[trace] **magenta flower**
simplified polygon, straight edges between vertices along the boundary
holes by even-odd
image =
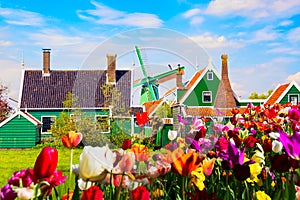
[[[296,160],[300,160],[300,147],[299,149],[300,141],[300,134],[299,132],[295,132],[293,135],[289,135],[286,133],[280,130],[279,131],[280,136],[278,140],[282,143],[285,150],[290,157]]]
[[[65,179],[68,177],[62,175],[62,171],[59,171],[55,170],[51,176],[45,179],[49,184],[50,185],[42,185],[41,188],[43,194],[50,195],[52,194],[52,189],[61,184],[65,182]]]
[[[230,141],[228,144],[228,160],[233,161],[231,162],[235,165],[237,164],[242,165],[244,162],[244,153],[245,149],[244,146],[241,150],[236,147],[233,141]]]
[[[12,200],[16,199],[17,195],[17,193],[13,191],[11,186],[10,184],[6,184],[5,186],[1,188],[0,193],[0,199],[3,200]]]
[[[197,118],[196,116],[195,116],[192,121],[191,125],[190,126],[190,133],[196,132],[200,131],[200,130],[204,125],[202,120]]]
[[[300,121],[300,110],[299,110],[295,108],[291,108],[288,112],[288,115],[289,119],[297,121]]]
[[[35,178],[34,177],[33,169],[27,168],[29,169],[23,169],[19,171],[13,173],[12,177],[9,180],[8,178],[8,183],[11,185],[19,187],[20,185],[20,180],[22,180],[22,186],[24,187],[28,187],[33,183]]]
[[[183,119],[179,114],[178,116],[178,120],[182,125],[186,125],[190,122],[186,119]]]

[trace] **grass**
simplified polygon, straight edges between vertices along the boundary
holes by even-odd
[[[10,149],[0,150],[0,187],[2,187],[6,184],[8,179],[11,177],[14,172],[19,171],[22,169],[31,168],[33,168],[36,159],[42,148],[38,149],[19,149],[21,150]],[[59,159],[58,163],[57,170],[62,170],[64,175],[69,176],[69,172],[70,166],[69,167],[70,157],[70,150],[65,148],[59,148],[58,151]],[[82,151],[82,149],[74,149],[73,160],[73,164],[79,164],[79,157]]]

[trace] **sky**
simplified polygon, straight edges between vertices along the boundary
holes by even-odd
[[[24,0],[20,1],[12,0],[8,1],[0,0],[0,81],[9,88],[8,96],[12,98],[18,98],[21,76],[21,67],[23,62],[26,69],[42,69],[42,48],[51,48],[51,70],[95,68],[106,68],[106,54],[117,53],[118,68],[139,70],[139,62],[135,53],[135,46],[139,46],[143,51],[143,56],[149,74],[154,74],[160,70],[168,70],[168,64],[175,66],[180,63],[186,67],[185,80],[189,80],[195,71],[205,67],[210,60],[219,73],[221,73],[221,54],[228,54],[228,63],[229,77],[234,92],[244,100],[253,92],[265,93],[279,84],[283,84],[294,80],[300,85],[300,1],[290,0],[192,0],[138,1],[134,0],[120,1],[105,0],[101,1],[84,1],[64,0],[40,1]]]

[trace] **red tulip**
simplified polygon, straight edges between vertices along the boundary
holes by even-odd
[[[98,186],[91,186],[89,189],[85,190],[84,191],[82,195],[81,200],[103,200],[103,193],[99,188]]]
[[[55,171],[57,166],[58,160],[58,151],[54,148],[47,146],[48,147],[44,147],[38,156],[35,163],[34,168],[34,175],[36,178],[37,179],[41,179],[46,178],[52,175]]]
[[[76,133],[75,131],[71,131],[65,135],[61,137],[63,145],[68,148],[71,149],[75,147],[81,142],[82,138],[83,137],[81,133]]]
[[[138,187],[132,191],[132,200],[150,200],[150,193],[146,188],[145,186],[140,186]]]
[[[124,150],[126,150],[130,148],[131,144],[131,140],[130,139],[126,139],[123,141],[122,148]]]
[[[147,112],[143,112],[142,114],[138,112],[136,114],[136,118],[137,122],[140,127],[144,126],[149,120],[148,117]]]

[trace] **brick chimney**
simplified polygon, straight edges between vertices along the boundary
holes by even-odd
[[[178,72],[176,74],[176,85],[178,89],[183,89],[182,84],[182,76],[184,72],[185,71],[180,70],[180,64],[178,64]]]
[[[117,55],[115,54],[107,54],[107,82],[110,83],[115,84],[116,82],[116,59]]]
[[[236,103],[233,92],[228,75],[228,66],[227,62],[228,56],[225,54],[224,53],[221,57],[222,61],[222,74],[220,83],[218,89],[215,101],[214,107],[217,108],[225,108],[230,109],[236,107]]]
[[[43,49],[43,75],[50,75],[50,53],[51,49]]]

